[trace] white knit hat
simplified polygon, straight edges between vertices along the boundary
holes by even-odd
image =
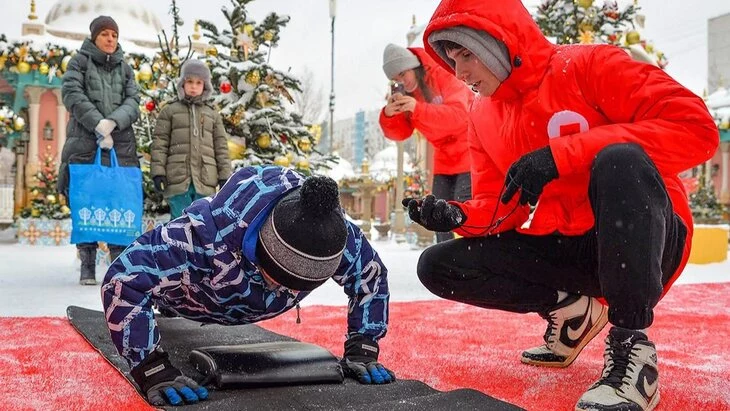
[[[383,69],[388,79],[391,80],[397,75],[405,70],[412,69],[419,67],[421,64],[417,57],[409,50],[391,43],[386,46],[383,56]]]

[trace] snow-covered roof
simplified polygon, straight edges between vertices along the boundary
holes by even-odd
[[[375,181],[384,182],[396,177],[397,171],[397,147],[393,142],[391,144],[374,155],[369,167],[370,174]],[[404,173],[409,173],[413,171],[413,168],[409,154],[404,151],[404,161],[403,168]]]
[[[706,98],[706,104],[710,111],[710,112],[720,128],[727,129],[730,124],[730,89],[723,88],[721,87]]]
[[[338,182],[344,179],[350,179],[355,177],[355,173],[352,164],[344,158],[338,158],[338,163],[331,169],[324,169],[322,173]]]
[[[120,40],[126,39],[131,40],[154,47],[157,41],[157,36],[163,28],[157,16],[145,7],[140,0],[109,1],[105,0],[58,0],[51,8],[45,19],[46,30],[51,34],[61,37],[83,38],[89,35],[89,25],[93,19],[100,15],[109,15],[118,23]]]
[[[707,97],[706,102],[707,106],[712,109],[716,109],[726,107],[730,107],[730,89],[723,88],[721,87]]]

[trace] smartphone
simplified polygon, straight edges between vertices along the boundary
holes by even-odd
[[[391,95],[398,93],[405,95],[406,93],[405,89],[403,84],[399,82],[393,82],[391,85]]]

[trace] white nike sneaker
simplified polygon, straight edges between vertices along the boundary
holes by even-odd
[[[579,400],[575,409],[579,411],[649,411],[654,409],[660,400],[656,349],[653,343],[648,340],[645,334],[639,331],[625,329],[617,327],[612,327],[606,339],[606,349],[604,355],[604,369],[601,377]]]
[[[549,322],[543,338],[546,344],[523,351],[521,358],[522,362],[531,365],[562,368],[570,365],[580,353],[585,346],[601,331],[608,321],[607,310],[596,298],[572,294],[567,297],[549,312],[539,314]]]

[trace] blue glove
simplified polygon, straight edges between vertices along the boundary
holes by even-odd
[[[167,353],[158,348],[139,364],[131,370],[131,375],[142,391],[151,405],[183,405],[183,399],[186,404],[208,399],[208,391],[190,378],[183,375],[181,371],[176,368],[170,363]]]
[[[396,381],[395,374],[377,361],[379,351],[379,347],[377,343],[359,334],[352,334],[345,343],[345,351],[340,364],[341,365],[345,376],[358,380],[361,384],[384,384]]]

